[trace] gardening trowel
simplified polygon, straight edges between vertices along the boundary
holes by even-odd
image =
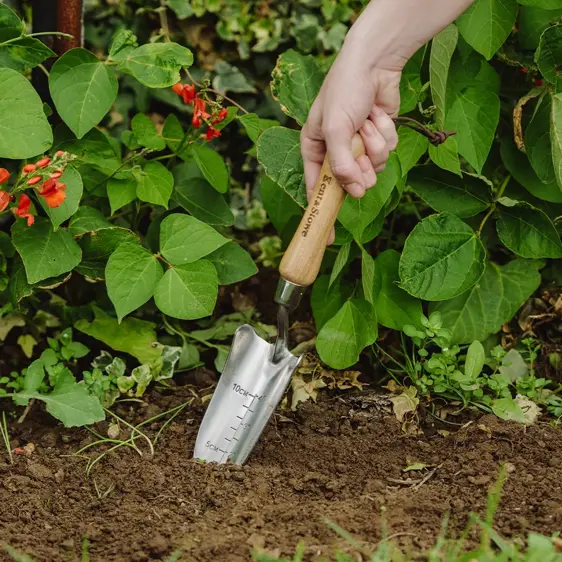
[[[311,199],[298,228],[280,264],[280,279],[274,299],[278,305],[278,334],[275,344],[270,344],[258,336],[250,325],[241,325],[236,332],[224,369],[202,422],[195,445],[194,457],[207,462],[243,464],[251,452],[268,421],[281,400],[300,359],[292,354],[287,348],[289,311],[297,307],[306,288],[314,282],[318,274],[328,240],[346,193],[334,177],[326,156]],[[355,158],[364,153],[364,147],[360,135],[354,135],[352,146]]]

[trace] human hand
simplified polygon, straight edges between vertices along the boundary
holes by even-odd
[[[344,47],[332,66],[312,107],[301,133],[301,146],[308,197],[312,192],[327,150],[332,171],[342,186],[354,197],[361,198],[376,182],[376,174],[384,169],[389,153],[396,148],[398,138],[392,117],[397,115],[400,103],[399,88],[401,70],[370,67],[363,61],[356,58],[353,49]],[[352,156],[351,141],[356,131],[361,135],[365,148],[366,154],[356,159]]]

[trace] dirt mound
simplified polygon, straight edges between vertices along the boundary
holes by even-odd
[[[42,561],[79,560],[83,538],[88,536],[91,562],[164,560],[179,546],[185,550],[180,560],[206,561],[249,561],[251,549],[264,549],[281,554],[291,554],[300,540],[304,540],[308,559],[346,545],[325,523],[328,518],[372,547],[381,539],[381,516],[385,519],[390,533],[407,549],[425,549],[433,543],[446,512],[450,512],[450,534],[460,533],[471,511],[483,513],[487,491],[495,479],[501,462],[508,462],[509,473],[495,527],[506,536],[524,535],[530,530],[549,534],[562,527],[562,489],[554,484],[562,480],[561,430],[545,425],[527,428],[486,416],[447,437],[434,431],[427,436],[405,436],[394,418],[381,406],[361,408],[337,398],[317,405],[305,404],[296,414],[274,418],[246,467],[202,465],[190,459],[202,412],[200,408],[187,408],[163,431],[152,458],[123,447],[96,463],[89,477],[84,473],[88,458],[71,455],[94,437],[85,430],[63,430],[47,417],[35,412],[23,425],[10,424],[13,447],[33,442],[36,450],[29,456],[16,454],[14,465],[0,463],[0,540]],[[147,409],[129,407],[128,418],[137,422],[180,403],[187,397],[179,391],[167,396],[153,392]],[[430,465],[422,471],[403,471],[412,461]],[[161,425],[155,424],[146,431],[153,436]],[[99,431],[107,431],[107,424],[100,424]]]

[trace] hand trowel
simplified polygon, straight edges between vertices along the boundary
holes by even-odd
[[[287,348],[289,317],[289,311],[297,307],[304,292],[315,280],[318,274],[329,237],[346,193],[333,175],[326,156],[311,199],[297,230],[280,264],[280,277],[274,301],[278,304],[278,333],[276,342],[272,344],[265,341],[248,325],[240,326],[234,336],[231,348],[220,379],[204,416],[195,445],[194,458],[207,462],[244,464],[280,401],[301,358],[293,355]],[[364,146],[360,136],[354,135],[352,149],[355,158],[364,153]]]

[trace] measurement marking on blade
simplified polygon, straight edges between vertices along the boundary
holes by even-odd
[[[241,420],[243,419],[243,417],[239,416],[236,417]]]
[[[238,441],[239,441],[239,439],[235,437],[233,437],[233,440]]]
[[[230,429],[234,430],[232,431],[237,431],[238,428],[232,427],[231,425]]]
[[[229,439],[225,437],[224,439],[229,442],[231,442],[231,439]]]

